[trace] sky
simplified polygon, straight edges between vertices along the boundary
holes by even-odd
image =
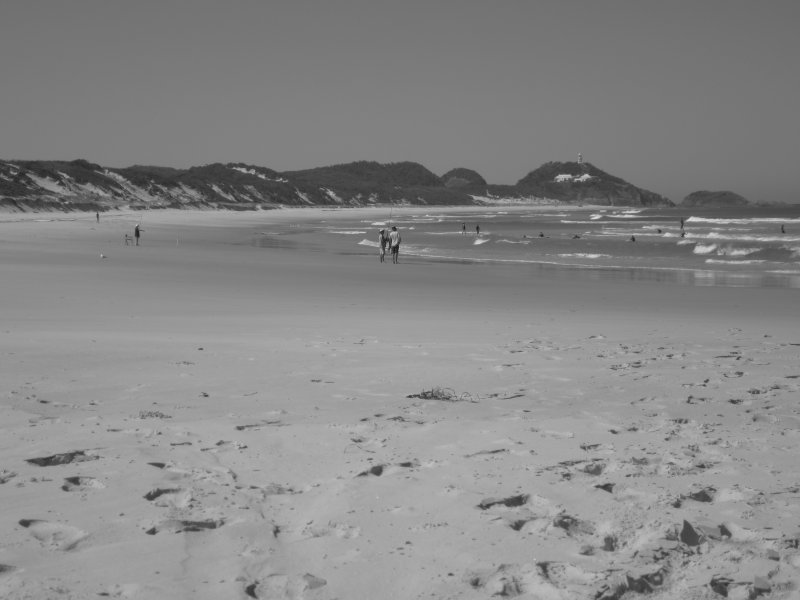
[[[696,190],[731,190],[753,201],[800,202],[797,161],[800,144],[800,3],[795,0],[746,1],[734,0],[541,0],[249,0],[0,0],[0,159],[67,160],[83,158],[112,168],[143,164],[184,168],[216,162],[241,162],[287,171],[365,160],[382,162],[416,161],[440,176],[454,167],[474,169],[490,183],[513,184],[546,161],[576,161],[578,153],[598,168],[678,202]]]

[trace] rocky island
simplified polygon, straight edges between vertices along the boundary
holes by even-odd
[[[711,208],[738,207],[746,206],[750,205],[749,200],[731,191],[696,191],[686,196],[681,203],[681,206]]]

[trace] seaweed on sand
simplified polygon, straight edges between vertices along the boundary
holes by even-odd
[[[469,401],[476,402],[472,395],[467,392],[459,394],[455,392],[452,388],[440,387],[432,387],[430,390],[424,390],[417,394],[408,395],[407,398],[416,398],[428,400],[434,400],[450,402]]]

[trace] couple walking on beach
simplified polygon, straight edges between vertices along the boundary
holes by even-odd
[[[467,232],[466,227],[466,223],[462,222],[462,235],[466,235]],[[480,236],[480,225],[478,224],[475,229],[476,229],[476,235]]]
[[[385,254],[387,245],[390,249],[393,264],[397,264],[399,261],[399,247],[401,240],[399,232],[394,225],[388,233],[386,229],[381,229],[379,232],[379,254],[380,262],[385,262]]]

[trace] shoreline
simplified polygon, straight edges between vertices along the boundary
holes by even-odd
[[[556,208],[568,211],[573,210],[624,208],[610,206],[545,204],[533,203],[528,204],[442,205],[406,205],[336,206],[278,207],[268,209],[248,210],[213,209],[177,209],[165,208],[136,210],[132,209],[115,209],[100,213],[101,218],[137,215],[166,215],[169,221],[182,215],[190,218],[201,215],[218,216],[226,218],[238,215],[244,219],[268,215],[281,215],[290,220],[316,213],[360,213],[369,214],[383,212],[411,213],[423,211],[438,212],[484,212],[488,209],[496,209],[500,212],[510,211],[550,210]],[[84,211],[20,212],[0,210],[0,222],[12,222],[33,220],[50,221],[94,220],[95,211]],[[59,215],[64,218],[47,219],[45,215]],[[15,219],[9,220],[2,218],[14,215]],[[628,207],[634,209],[644,207]]]

